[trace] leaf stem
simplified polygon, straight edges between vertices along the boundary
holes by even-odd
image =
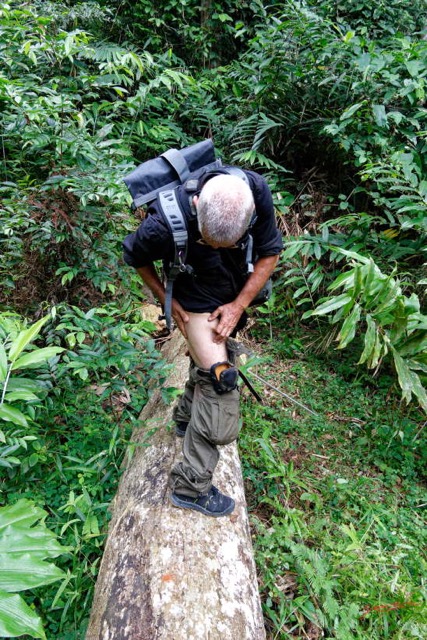
[[[8,382],[9,379],[11,374],[13,363],[11,363],[8,370],[4,383],[3,391],[2,392],[2,396],[0,402],[0,406],[4,403],[5,395],[7,390]]]

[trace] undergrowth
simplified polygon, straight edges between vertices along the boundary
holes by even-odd
[[[151,384],[161,384],[168,370],[148,332],[154,325],[141,319],[139,310],[119,311],[115,306],[89,309],[86,313],[74,307],[60,305],[55,320],[50,320],[37,342],[55,350],[61,345],[61,357],[51,358],[45,365],[35,364],[27,373],[27,379],[17,376],[14,387],[22,389],[14,400],[20,401],[29,418],[24,437],[8,422],[0,446],[0,464],[2,471],[0,482],[0,504],[13,505],[20,499],[26,499],[47,512],[46,523],[68,551],[56,560],[56,565],[66,573],[62,581],[34,591],[25,599],[42,617],[46,637],[64,640],[83,640],[90,612],[93,591],[106,537],[110,513],[109,506],[116,492],[125,450],[132,454],[132,444],[131,433],[148,398]],[[25,406],[22,399],[28,377],[39,382],[38,396]],[[0,314],[4,325],[10,326],[15,315]]]
[[[312,349],[304,348],[304,337],[298,336],[279,342],[276,337],[262,348],[270,363],[258,365],[254,371],[316,412],[316,417],[284,399],[266,386],[264,390],[264,406],[255,403],[248,392],[244,392],[243,411],[244,424],[240,440],[240,450],[269,640],[285,640],[294,638],[381,639],[405,640],[427,637],[427,533],[425,510],[427,504],[426,477],[426,441],[425,422],[420,414],[401,405],[393,389],[393,380],[384,376],[377,382],[358,370],[351,356],[313,354]],[[283,355],[284,341],[289,359],[272,363],[279,353]]]

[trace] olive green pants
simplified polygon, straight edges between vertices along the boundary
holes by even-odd
[[[234,364],[234,357],[224,342],[220,344],[214,343],[213,324],[207,321],[208,314],[189,314],[190,320],[187,325],[188,343],[191,359],[188,379],[182,396],[174,411],[174,420],[189,422],[183,444],[183,461],[178,463],[172,470],[170,483],[173,491],[193,497],[207,493],[211,487],[213,474],[219,459],[218,445],[230,444],[237,438],[239,430],[239,393],[237,389],[220,395],[214,390],[208,367],[218,362],[227,360]]]
[[[193,363],[190,367],[189,379],[186,384],[184,393],[174,412],[174,419],[178,421],[189,421],[183,444],[183,461],[178,463],[171,471],[171,487],[177,493],[195,497],[208,492],[212,484],[212,477],[219,458],[218,445],[224,445],[232,442],[237,438],[239,430],[239,393],[237,389],[220,395],[214,390],[208,371],[198,368]]]

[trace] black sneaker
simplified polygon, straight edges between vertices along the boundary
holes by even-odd
[[[175,506],[183,508],[196,510],[206,515],[216,517],[224,516],[230,514],[234,509],[235,503],[233,499],[219,492],[219,490],[215,487],[213,485],[207,495],[203,495],[196,498],[176,493],[172,493],[170,497],[172,504]]]
[[[181,421],[176,422],[175,431],[177,437],[184,437],[188,426],[189,422]]]

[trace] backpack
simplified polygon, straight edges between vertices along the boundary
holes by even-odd
[[[246,174],[238,167],[224,167],[220,159],[215,157],[213,142],[209,139],[181,149],[170,149],[159,156],[144,162],[123,179],[133,199],[132,210],[144,205],[148,205],[158,199],[159,207],[174,239],[174,260],[168,265],[164,310],[167,327],[171,330],[172,320],[171,316],[173,283],[180,272],[192,272],[191,266],[185,264],[187,254],[188,236],[187,224],[176,194],[176,187],[183,185],[189,194],[197,190],[199,178],[205,172],[233,174],[248,182]],[[249,234],[246,252],[246,261],[249,273],[253,271],[252,258],[253,241]],[[252,304],[264,303],[271,292],[271,284],[267,284]],[[260,294],[262,300],[258,301]]]

